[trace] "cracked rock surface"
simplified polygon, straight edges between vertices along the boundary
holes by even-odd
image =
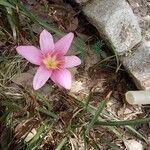
[[[127,52],[133,48],[134,46],[140,42],[142,38],[141,35],[141,30],[139,26],[138,21],[131,8],[129,4],[124,0],[97,0],[93,0],[83,7],[83,11],[85,15],[86,15],[89,21],[96,27],[99,32],[101,36],[105,41],[108,46],[115,50],[118,55],[123,54]]]

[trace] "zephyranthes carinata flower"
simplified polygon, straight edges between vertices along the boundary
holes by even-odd
[[[81,64],[81,60],[76,56],[65,56],[65,55],[69,49],[74,37],[74,33],[69,33],[63,37],[54,44],[53,38],[51,34],[47,31],[43,30],[40,35],[40,49],[34,46],[19,46],[16,48],[17,52],[25,58],[31,63],[39,66],[39,67],[34,77],[33,82],[33,88],[36,90],[42,87],[46,82],[49,78],[57,84],[67,89],[70,89],[72,80],[70,71],[66,68],[71,68],[75,66],[77,66]]]

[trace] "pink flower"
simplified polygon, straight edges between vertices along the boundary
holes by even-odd
[[[16,48],[17,52],[33,64],[38,65],[39,67],[34,77],[33,82],[33,88],[36,90],[42,87],[46,82],[49,78],[57,84],[67,89],[70,89],[72,80],[71,78],[71,74],[69,70],[67,70],[67,68],[71,68],[75,66],[77,66],[81,64],[81,60],[76,56],[64,56],[67,52],[71,44],[74,37],[74,33],[69,33],[59,40],[54,44],[53,38],[51,34],[47,31],[43,30],[40,35],[40,49],[37,48],[33,46],[19,46]]]

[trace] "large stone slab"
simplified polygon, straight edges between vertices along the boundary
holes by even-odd
[[[123,54],[132,49],[136,44],[140,42],[142,38],[141,35],[141,30],[138,24],[137,17],[133,14],[132,10],[129,5],[125,0],[93,0],[83,7],[83,11],[89,20],[98,30],[103,39],[105,40],[107,44],[117,52],[118,55]]]
[[[150,40],[149,42],[144,41],[139,47],[135,48],[135,51],[133,53],[126,57],[123,57],[122,60],[123,64],[135,82],[135,83],[139,89],[146,90],[150,90]]]

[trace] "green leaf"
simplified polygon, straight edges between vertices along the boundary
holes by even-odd
[[[100,56],[102,52],[102,48],[104,44],[103,41],[101,41],[98,39],[93,45],[92,47],[97,55]]]

